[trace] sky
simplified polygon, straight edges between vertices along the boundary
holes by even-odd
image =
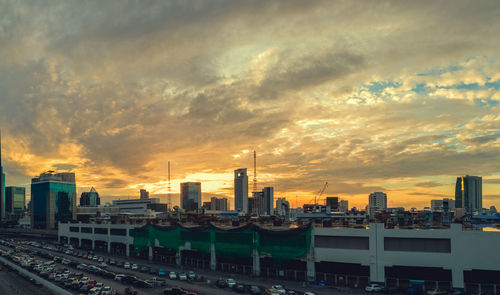
[[[327,181],[328,185],[323,196],[338,196],[349,201],[349,205],[364,209],[370,192],[383,191],[388,194],[388,207],[429,207],[431,199],[453,197],[456,177],[467,174],[483,176],[483,207],[500,206],[500,1],[237,1],[231,0],[183,1],[20,1],[0,0],[0,126],[2,130],[3,163],[7,185],[26,186],[29,190],[30,179],[46,170],[75,171],[79,192],[95,187],[104,200],[139,195],[139,188],[146,188],[153,195],[165,196],[168,192],[167,163],[171,161],[171,190],[173,203],[178,202],[179,182],[201,181],[205,199],[215,195],[233,198],[233,169],[249,168],[250,189],[253,176],[253,150],[257,152],[258,187],[274,186],[276,197],[286,197],[293,206],[311,202]]]

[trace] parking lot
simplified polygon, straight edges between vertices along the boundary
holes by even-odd
[[[57,284],[75,293],[82,294],[125,294],[125,288],[133,288],[140,294],[190,294],[227,295],[239,293],[256,294],[316,294],[320,295],[338,293],[332,289],[328,289],[306,293],[302,290],[295,290],[269,285],[265,286],[256,279],[252,281],[248,279],[244,280],[222,277],[197,273],[193,270],[180,269],[171,267],[167,268],[152,264],[148,264],[143,261],[141,265],[134,260],[126,260],[74,249],[66,245],[62,246],[54,244],[23,240],[3,240],[0,247],[4,252],[11,251],[10,255],[22,252],[25,256],[22,261],[29,261],[29,266],[36,272]],[[47,263],[48,267],[36,267],[32,265],[45,265]]]

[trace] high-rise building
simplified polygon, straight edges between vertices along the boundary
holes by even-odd
[[[210,210],[223,211],[227,211],[228,209],[228,205],[227,198],[220,198],[212,197],[211,199],[210,206]]]
[[[248,213],[248,177],[246,168],[242,168],[234,171],[234,189],[235,205],[235,209],[244,213]]]
[[[387,196],[385,193],[381,192],[374,192],[369,195],[369,203],[368,207],[370,214],[371,215],[372,215],[378,210],[382,210],[387,209]]]
[[[181,208],[185,210],[190,211],[196,210],[201,208],[202,203],[201,198],[201,182],[186,182],[180,184],[181,198]]]
[[[24,216],[25,210],[25,187],[16,187],[10,186],[5,188],[5,201],[6,215],[9,220],[17,221]]]
[[[338,197],[327,197],[326,200],[326,206],[332,211],[337,211],[339,206],[339,201]]]
[[[49,171],[41,174],[37,177],[32,179],[31,186],[32,213],[31,217],[32,228],[53,229],[57,228],[58,222],[67,222],[76,219],[76,186],[74,173],[54,173],[54,171]]]
[[[290,206],[288,201],[284,198],[278,198],[276,201],[276,215],[281,216],[288,218],[289,216],[290,210]]]
[[[0,133],[0,220],[4,220],[6,217],[6,212],[5,195],[5,175],[3,171],[2,159],[1,132]]]
[[[141,189],[140,192],[140,199],[148,199],[149,197],[149,192],[144,189]]]
[[[339,204],[339,211],[341,212],[345,212],[349,211],[348,202],[348,200],[341,200]]]
[[[263,205],[263,213],[261,214],[268,215],[273,215],[274,213],[274,188],[272,187],[264,187],[262,190],[262,199],[264,204]]]
[[[466,212],[470,212],[477,211],[482,209],[482,177],[465,175],[457,178],[456,184],[455,195],[455,208],[463,208]]]
[[[455,209],[455,200],[447,198],[443,198],[445,199],[437,200],[431,200],[431,210],[434,211],[443,211],[443,205],[446,201],[447,203],[449,212],[450,211],[454,211]]]
[[[100,199],[99,195],[95,189],[93,186],[89,192],[83,192],[81,195],[80,202],[80,206],[93,206],[91,207],[99,206],[100,204]]]

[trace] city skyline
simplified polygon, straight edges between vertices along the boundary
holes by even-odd
[[[181,182],[202,182],[204,201],[213,196],[229,197],[233,206],[233,170],[247,167],[249,179],[253,177],[253,150],[257,152],[258,188],[274,187],[275,199],[286,197],[292,206],[312,201],[325,182],[330,183],[323,197],[336,196],[349,201],[349,205],[364,208],[371,192],[387,192],[389,207],[428,207],[431,199],[453,198],[456,177],[468,174],[483,177],[483,207],[500,206],[500,57],[498,50],[500,43],[500,4],[490,0],[478,5],[469,1],[400,3],[396,1],[352,3],[339,1],[280,1],[252,3],[244,1],[153,3],[138,5],[116,1],[94,3],[44,1],[33,3],[0,1],[5,21],[0,23],[0,114],[2,133],[2,164],[7,186],[25,186],[28,200],[30,179],[46,170],[71,171],[77,174],[78,194],[95,186],[104,202],[112,197],[136,196],[142,187],[154,195],[166,195],[169,185],[176,196]],[[172,163],[171,186],[167,179],[167,161]]]

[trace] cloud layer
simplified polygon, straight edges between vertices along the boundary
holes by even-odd
[[[327,194],[342,196],[358,207],[364,205],[370,192],[381,189],[388,193],[390,206],[428,206],[430,198],[453,195],[454,180],[457,175],[471,174],[484,176],[485,205],[500,205],[499,165],[500,155],[500,55],[500,4],[496,1],[420,1],[416,2],[380,1],[221,1],[196,1],[41,1],[33,2],[0,1],[0,119],[4,139],[4,164],[10,185],[28,185],[30,177],[50,168],[74,170],[82,189],[93,186],[106,196],[133,195],[143,185],[158,195],[167,193],[166,166],[169,159],[172,163],[175,192],[182,180],[199,180],[207,193],[232,196],[232,169],[252,166],[252,149],[258,152],[259,185],[274,185],[279,195],[306,202],[328,181]]]

